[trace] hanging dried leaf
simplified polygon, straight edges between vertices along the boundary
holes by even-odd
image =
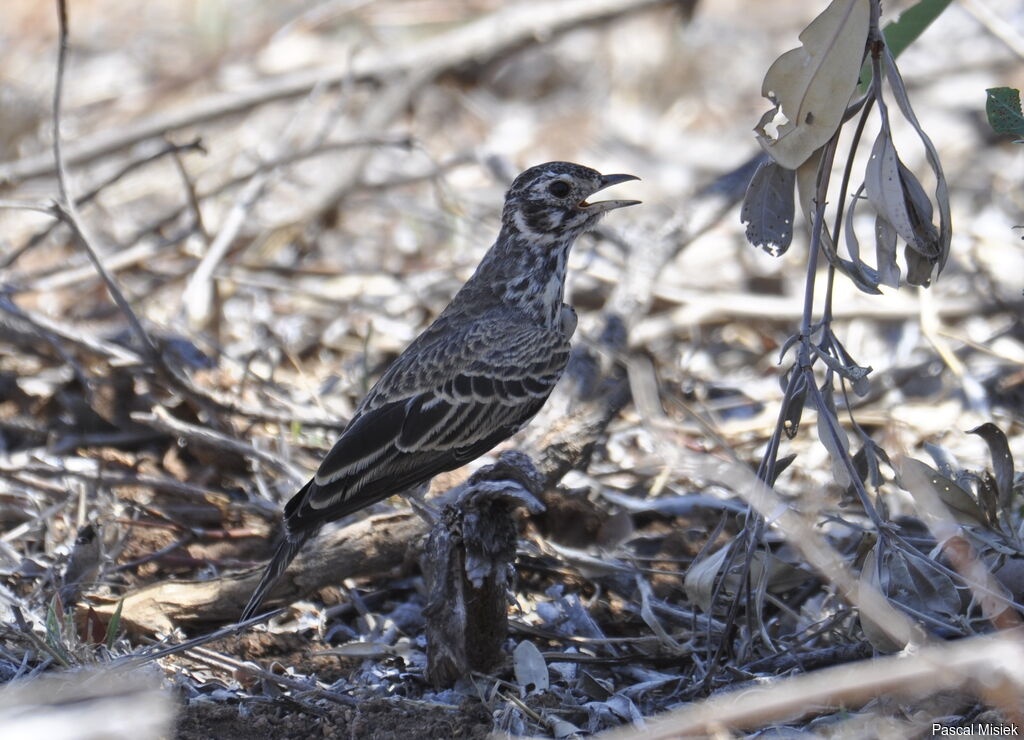
[[[883,584],[890,599],[921,613],[930,615],[948,623],[955,620],[961,613],[964,607],[958,590],[950,577],[933,562],[922,554],[910,550],[896,549],[886,560],[887,569],[883,568]]]
[[[795,172],[768,159],[760,165],[751,179],[746,192],[741,210],[741,220],[746,226],[746,238],[752,245],[760,247],[770,254],[777,256],[785,253],[792,242],[795,206],[794,201]]]
[[[923,256],[933,259],[938,258],[938,232],[932,222],[933,210],[931,202],[917,178],[900,161],[899,168],[901,181],[910,206],[908,212],[914,221],[913,226],[915,237],[914,241],[908,241],[908,245],[920,252]]]
[[[858,433],[863,445],[853,457],[854,467],[862,482],[869,483],[876,491],[883,482],[879,462],[883,461],[891,465],[884,450],[862,431],[858,429]]]
[[[869,0],[834,0],[799,36],[802,46],[780,56],[767,71],[762,87],[762,95],[772,101],[776,107],[764,115],[754,129],[762,146],[781,166],[794,170],[832,136],[840,124],[847,105],[855,89],[867,39],[869,16]]]
[[[939,214],[939,225],[934,245],[922,250],[918,244],[912,249],[920,254],[912,259],[910,248],[906,253],[908,264],[908,283],[927,287],[931,278],[931,267],[935,267],[935,276],[941,272],[948,257],[952,231],[947,183],[937,151],[930,139],[922,128],[910,104],[904,83],[890,51],[887,47],[882,54],[885,75],[900,110],[905,118],[915,130],[925,150],[926,157],[936,179],[934,198]],[[883,126],[888,129],[888,118],[880,97],[880,108],[883,112]],[[923,261],[931,262],[928,276],[923,276]],[[919,228],[924,229],[924,223],[931,223],[931,211]],[[919,214],[921,204],[918,196],[914,194]]]
[[[784,397],[784,409],[782,413],[783,423],[783,430],[788,439],[794,439],[798,432],[807,395],[807,384],[806,375],[802,371],[794,381],[793,390]]]
[[[813,225],[817,184],[817,173],[820,165],[822,149],[814,151],[796,170],[797,190],[801,211],[805,218],[809,228]]]
[[[860,259],[859,241],[853,226],[853,220],[857,205],[860,201],[863,185],[854,195],[845,215],[845,228],[847,251],[852,259],[846,260],[838,256],[837,250],[824,250],[830,262],[850,277],[858,288],[870,294],[878,294],[878,276],[876,271]]]
[[[849,277],[861,291],[871,294],[878,294],[878,278],[874,269],[859,260],[855,261],[848,260],[839,256],[827,227],[824,227],[820,235],[820,245],[823,253],[832,265],[841,272]],[[797,169],[797,188],[801,206],[809,225],[813,225],[816,207],[817,173],[820,161],[820,149]]]
[[[851,383],[855,394],[861,397],[865,397],[870,389],[869,375],[874,369],[870,366],[860,366],[853,358],[838,339],[832,334],[831,341],[832,346],[844,368],[844,375]]]
[[[864,184],[868,197],[879,217],[887,221],[897,235],[929,262],[929,277],[932,265],[938,262],[940,257],[938,233],[931,221],[933,211],[932,206],[918,180],[900,161],[887,126],[883,127],[876,140],[866,171]],[[847,230],[848,238],[853,229]]]
[[[811,344],[811,348],[820,359],[831,369],[852,384],[857,395],[863,397],[869,389],[870,383],[868,377],[873,368],[869,366],[865,367],[857,365],[847,353],[842,349],[842,345],[835,341],[834,343],[837,350],[842,352],[843,357],[835,357],[820,346]]]
[[[876,215],[875,226],[876,252],[876,261],[880,283],[898,289],[901,272],[896,259],[897,233],[890,223],[880,215]]]
[[[834,401],[831,380],[826,379],[819,391],[819,398],[821,402],[816,404],[817,408],[817,437],[829,453],[833,476],[836,484],[842,488],[847,488],[853,483],[844,461],[849,455],[850,445],[848,435],[839,422]]]

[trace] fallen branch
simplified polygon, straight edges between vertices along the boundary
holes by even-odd
[[[317,590],[336,583],[345,578],[364,578],[388,574],[413,562],[410,558],[428,529],[427,523],[409,510],[393,514],[373,517],[324,533],[308,544],[277,583],[266,602],[268,609],[306,597]],[[176,627],[236,620],[247,602],[262,573],[262,567],[243,573],[206,581],[171,581],[152,584],[124,597],[120,622],[132,633],[147,634],[169,631]],[[112,601],[93,608],[106,619],[113,615],[118,602]]]

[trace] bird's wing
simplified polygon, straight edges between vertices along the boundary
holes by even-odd
[[[413,353],[407,350],[379,381],[332,449],[327,453],[310,485],[288,503],[285,510],[286,527],[292,532],[314,527],[405,490],[478,457],[520,429],[540,410],[568,362],[569,343],[562,333],[541,327],[497,321],[478,321],[457,335],[446,332],[442,345],[420,344]]]

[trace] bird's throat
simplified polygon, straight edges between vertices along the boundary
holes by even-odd
[[[571,244],[554,242],[546,244],[520,244],[505,253],[502,267],[504,289],[501,299],[509,307],[535,317],[538,322],[554,328],[558,326],[563,304],[568,255]]]

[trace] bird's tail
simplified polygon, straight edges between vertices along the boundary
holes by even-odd
[[[308,539],[316,532],[315,528],[296,532],[286,532],[264,572],[248,603],[243,611],[239,621],[245,621],[254,615],[273,586]]]

